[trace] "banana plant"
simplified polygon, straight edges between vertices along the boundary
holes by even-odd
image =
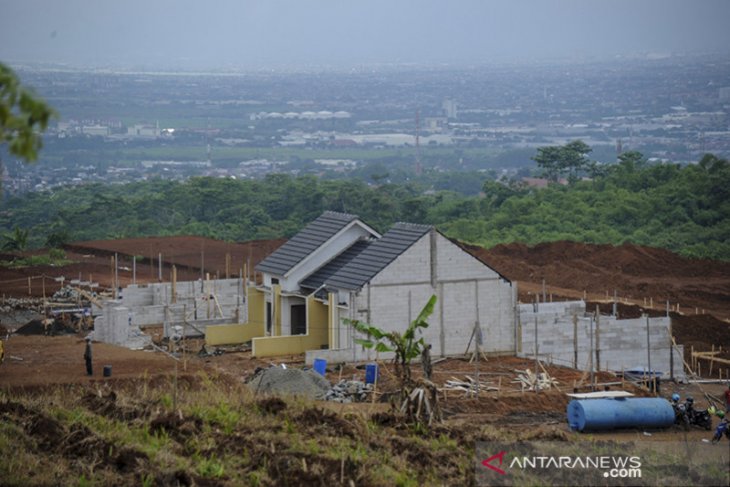
[[[368,349],[373,349],[378,352],[395,352],[396,374],[404,386],[411,383],[410,361],[421,354],[425,345],[424,337],[416,337],[417,332],[429,326],[428,319],[433,312],[436,303],[437,297],[433,294],[415,320],[411,322],[406,330],[402,335],[395,331],[387,331],[373,325],[357,320],[344,319],[343,321],[365,336],[365,338],[356,338],[354,342]]]

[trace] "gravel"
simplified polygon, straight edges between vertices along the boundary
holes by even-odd
[[[248,385],[254,392],[266,394],[297,395],[313,399],[323,399],[332,386],[323,376],[312,370],[288,369],[276,367],[271,367],[262,371],[251,380]]]

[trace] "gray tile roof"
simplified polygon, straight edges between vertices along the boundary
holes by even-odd
[[[275,251],[259,263],[255,268],[258,271],[280,276],[284,275],[302,261],[307,256],[354,220],[358,219],[357,215],[327,211],[317,218]]]
[[[374,241],[362,239],[357,241],[352,245],[336,257],[305,279],[300,284],[301,287],[311,290],[315,290],[324,284],[343,267],[355,258],[370,245]]]
[[[358,290],[423,236],[431,230],[432,226],[406,223],[397,223],[379,239],[373,242],[364,249],[354,258],[343,266],[326,281],[328,288],[347,290]]]

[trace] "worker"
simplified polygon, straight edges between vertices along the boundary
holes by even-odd
[[[725,400],[726,406],[726,413],[730,415],[730,383],[728,384],[728,388],[724,393]]]
[[[87,374],[89,376],[93,375],[92,358],[91,337],[86,337],[86,345],[84,354],[84,358],[86,366]]]

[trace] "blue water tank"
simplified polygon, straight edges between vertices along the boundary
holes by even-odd
[[[326,371],[326,366],[327,362],[326,359],[319,358],[315,358],[313,364],[313,369],[318,373],[323,376],[325,375]]]
[[[373,384],[376,382],[378,375],[378,365],[374,363],[366,364],[365,384]]]
[[[660,428],[672,426],[675,416],[672,406],[665,398],[603,398],[601,399],[592,399],[572,400],[567,407],[567,419],[571,429],[582,431],[586,430],[593,431],[626,428]]]

